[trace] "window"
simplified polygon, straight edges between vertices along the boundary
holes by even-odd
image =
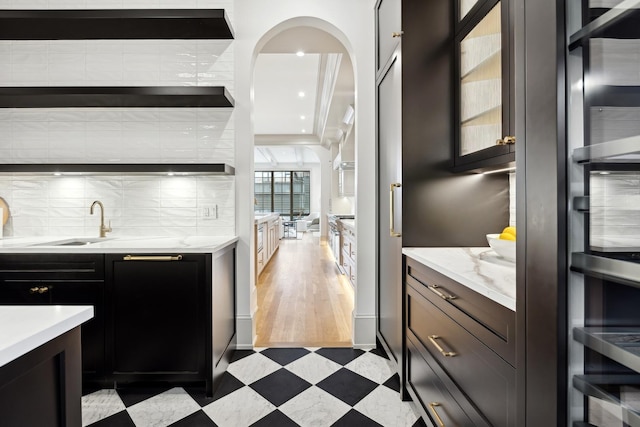
[[[309,215],[310,211],[310,171],[256,171],[254,179],[255,207],[255,212],[279,212],[281,216],[285,217],[290,220],[303,216]]]

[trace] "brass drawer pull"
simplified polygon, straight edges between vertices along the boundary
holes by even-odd
[[[172,256],[139,256],[127,255],[123,257],[123,261],[177,261],[182,260],[183,256],[182,255]]]
[[[455,352],[448,352],[443,349],[437,342],[436,339],[440,339],[441,337],[437,335],[431,335],[428,337],[431,342],[442,355],[446,357],[453,357],[457,355]]]
[[[512,145],[516,143],[516,139],[515,136],[506,136],[502,139],[500,139],[496,140],[496,145]]]
[[[404,33],[403,31],[398,31],[400,32],[392,32],[392,37],[395,38],[401,37]]]
[[[443,299],[447,301],[453,300],[457,298],[456,296],[452,295],[446,295],[437,289],[440,287],[437,285],[428,285],[428,289],[430,290]]]
[[[45,286],[43,287],[34,287],[29,289],[29,292],[32,294],[39,293],[37,294],[42,294],[49,291],[49,287]]]
[[[437,412],[436,408],[437,406],[441,406],[441,404],[437,402],[431,402],[430,404],[429,402],[429,407],[437,422],[439,427],[446,427],[444,423]]]

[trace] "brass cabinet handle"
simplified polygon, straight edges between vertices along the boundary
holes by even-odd
[[[453,300],[457,298],[456,296],[452,295],[446,295],[437,289],[440,287],[437,285],[428,285],[427,288],[443,299],[447,301]]]
[[[30,288],[29,291],[32,294],[39,293],[37,294],[42,294],[49,291],[49,287],[47,286],[39,287],[35,286],[37,287]]]
[[[506,136],[501,139],[496,140],[496,145],[511,145],[515,144],[516,141],[516,137],[514,136]]]
[[[395,38],[401,37],[404,33],[404,31],[400,31],[398,32],[392,32],[392,37]]]
[[[401,233],[397,233],[394,229],[395,217],[394,198],[395,200],[394,194],[395,194],[394,190],[401,187],[401,183],[391,183],[390,186],[390,237],[401,237]]]
[[[139,256],[127,255],[123,257],[123,261],[177,261],[182,260],[183,256],[182,255],[172,256]]]
[[[436,339],[440,339],[441,337],[437,335],[432,335],[428,337],[431,342],[442,355],[446,357],[453,357],[457,355],[455,352],[448,352],[443,349],[437,342]]]
[[[440,417],[437,412],[436,407],[441,406],[441,404],[437,402],[430,402],[429,405],[430,410],[434,416],[439,426],[440,427],[446,427],[444,423]]]

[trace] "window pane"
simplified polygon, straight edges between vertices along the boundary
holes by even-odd
[[[310,171],[256,171],[255,174],[254,184],[256,211],[270,211],[277,212],[287,219],[308,215],[310,212]]]

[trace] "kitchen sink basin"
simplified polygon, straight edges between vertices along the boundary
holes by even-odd
[[[71,238],[67,239],[48,242],[38,244],[35,246],[83,246],[95,243],[103,242],[111,239],[108,238],[86,238],[83,237],[79,238]]]

